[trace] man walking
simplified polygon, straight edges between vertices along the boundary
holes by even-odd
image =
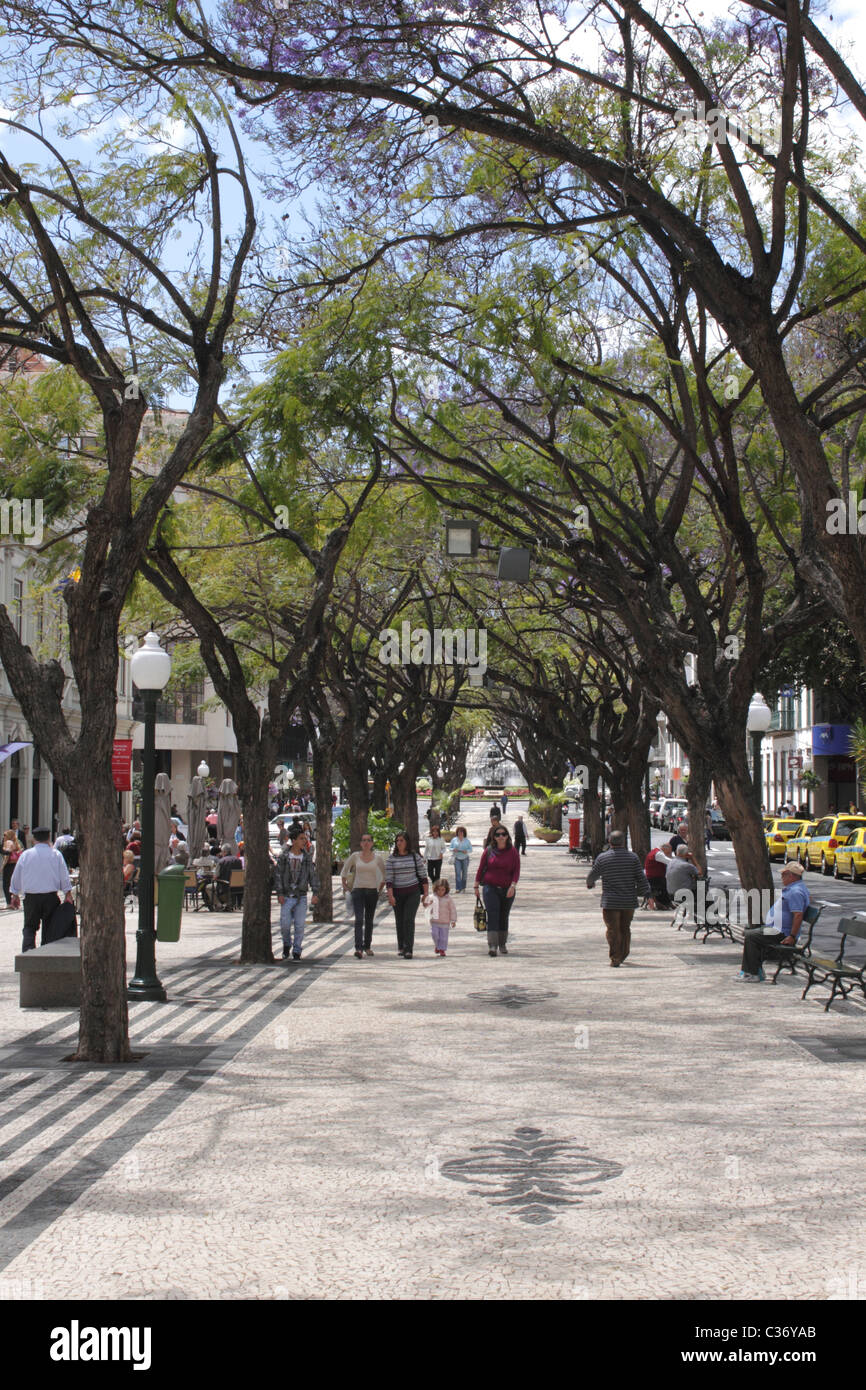
[[[597,857],[586,880],[586,886],[591,889],[600,878],[603,886],[601,905],[610,953],[610,966],[617,968],[630,953],[630,927],[634,912],[638,904],[638,896],[649,896],[650,886],[638,856],[626,848],[624,831],[612,830],[609,837],[610,848]]]
[[[523,817],[522,815],[518,815],[515,820],[514,839],[514,845],[521,855],[525,857],[527,846],[527,840]]]
[[[62,854],[50,846],[50,829],[40,826],[33,832],[35,843],[32,848],[23,852],[17,862],[11,879],[12,907],[18,908],[24,895],[24,921],[22,951],[26,952],[35,948],[37,931],[41,925],[43,930],[58,905],[58,893],[65,893],[65,901],[72,903],[72,891],[68,868]]]
[[[307,892],[311,888],[313,906],[318,902],[319,881],[305,832],[301,825],[292,825],[290,843],[281,852],[274,871],[274,877],[280,910],[280,924],[283,941],[283,959],[288,959],[290,954],[295,961],[301,958],[307,910]]]

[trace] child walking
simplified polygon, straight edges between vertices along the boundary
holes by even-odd
[[[430,917],[431,932],[434,942],[435,954],[442,957],[446,956],[450,926],[456,926],[456,907],[449,891],[449,880],[440,878],[433,886],[433,901]]]

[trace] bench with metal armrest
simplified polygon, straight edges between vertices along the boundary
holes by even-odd
[[[777,967],[771,983],[776,984],[782,968],[787,966],[791,973],[795,975],[798,962],[808,960],[811,955],[811,944],[815,927],[824,910],[823,905],[819,906],[814,905],[806,909],[798,936],[794,945],[786,946],[768,940],[766,944],[761,944],[761,960],[777,961]]]
[[[843,1000],[856,988],[860,989],[866,1000],[866,958],[859,965],[844,961],[848,937],[866,941],[866,921],[843,917],[836,927],[841,937],[840,948],[837,956],[832,959],[824,957],[811,956],[803,958],[802,963],[809,977],[801,997],[805,998],[813,984],[831,983],[831,992],[823,1011],[827,1011],[838,993]]]

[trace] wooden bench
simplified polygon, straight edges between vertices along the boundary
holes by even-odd
[[[184,891],[184,907],[185,909],[191,899],[197,912],[200,906],[199,897],[199,887],[197,871],[193,869],[186,868],[185,872]]]
[[[81,1000],[81,974],[80,941],[78,937],[67,937],[15,956],[15,970],[19,975],[19,1003],[21,1008],[46,1007],[79,1007]]]
[[[242,905],[244,886],[245,888],[245,870],[232,869],[231,872],[229,886],[229,898],[231,909],[234,910]]]
[[[825,907],[821,906],[811,906],[804,912],[802,925],[795,945],[787,946],[768,942],[766,946],[762,944],[761,960],[777,961],[777,967],[771,983],[776,984],[781,971],[786,965],[793,976],[799,963],[808,960],[811,956],[811,946],[814,929]]]
[[[801,996],[804,1000],[813,984],[831,983],[831,993],[823,1009],[826,1013],[838,993],[844,1000],[856,987],[860,989],[866,1000],[866,958],[858,965],[846,963],[844,957],[848,937],[866,941],[866,921],[843,917],[836,926],[841,938],[839,953],[834,959],[812,956],[802,958],[802,964],[809,978]]]

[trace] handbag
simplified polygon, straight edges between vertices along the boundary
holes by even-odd
[[[483,932],[487,931],[487,911],[480,898],[476,902],[473,920],[476,931]]]

